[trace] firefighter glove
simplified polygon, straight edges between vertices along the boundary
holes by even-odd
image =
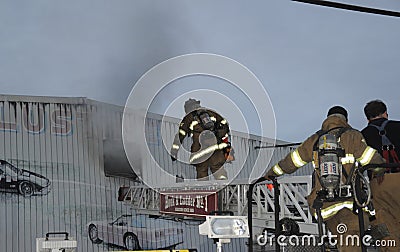
[[[378,182],[378,184],[381,184],[382,183],[384,179],[384,175],[386,170],[385,168],[376,168],[372,170],[372,178],[376,178]]]
[[[375,177],[382,176],[383,176],[386,170],[385,168],[377,168],[373,169],[373,174]]]

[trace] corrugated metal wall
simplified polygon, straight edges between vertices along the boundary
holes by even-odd
[[[87,224],[92,221],[110,221],[123,214],[136,214],[127,205],[117,201],[118,189],[122,186],[128,186],[136,184],[132,180],[116,177],[106,177],[104,172],[103,151],[103,139],[121,140],[121,123],[123,110],[121,107],[100,103],[83,98],[63,98],[8,96],[2,95],[0,99],[0,158],[21,169],[25,169],[48,178],[51,182],[48,193],[36,193],[29,197],[18,193],[18,181],[23,177],[15,175],[0,175],[2,187],[15,183],[14,192],[0,191],[0,251],[34,251],[36,237],[44,237],[47,232],[65,231],[78,240],[78,251],[101,251],[118,250],[118,248],[103,244],[93,244],[87,236]],[[149,148],[155,159],[168,172],[173,175],[177,174],[189,178],[195,178],[195,169],[190,165],[172,163],[168,153],[173,138],[177,131],[177,120],[169,118],[162,122],[160,116],[150,115],[146,122],[146,136]],[[276,162],[288,152],[290,148],[280,148],[273,153],[272,149],[254,150],[255,146],[266,144],[266,140],[253,136],[247,137],[240,133],[232,133],[232,140],[236,153],[236,161],[225,166],[230,177],[237,175],[238,180],[247,179],[250,175],[256,159],[260,157],[261,161],[255,169],[262,170],[269,166],[268,161]],[[198,223],[180,222],[175,224],[185,230],[184,243],[177,248],[197,248],[201,251],[215,251],[215,245],[205,237],[198,236]],[[245,251],[245,239],[239,239],[226,246],[227,251]],[[147,166],[143,176],[147,179],[158,178]],[[304,169],[302,173],[310,173],[309,169]],[[184,145],[188,146],[190,142],[186,141]]]
[[[17,192],[0,192],[0,227],[0,251],[34,251],[36,237],[44,237],[47,232],[66,231],[72,236],[77,238],[79,246],[79,251],[103,251],[103,248],[93,246],[87,238],[86,225],[90,220],[100,220],[113,219],[119,214],[126,213],[129,209],[117,201],[116,197],[119,186],[133,184],[129,180],[118,178],[109,178],[104,176],[102,164],[102,135],[107,133],[101,124],[94,120],[99,106],[84,99],[60,99],[32,97],[2,96],[0,100],[0,158],[9,162],[20,169],[25,169],[50,179],[49,193],[36,193],[32,196],[26,198]],[[10,175],[8,179],[16,182],[22,178]],[[0,182],[6,182],[7,178],[3,175]],[[115,120],[108,114],[110,124]],[[121,127],[118,119],[115,125]]]

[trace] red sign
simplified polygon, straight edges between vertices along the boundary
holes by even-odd
[[[209,215],[210,212],[218,210],[217,197],[216,191],[183,191],[179,192],[173,191],[175,192],[160,192],[160,213],[169,214],[175,214],[189,216],[204,216]]]

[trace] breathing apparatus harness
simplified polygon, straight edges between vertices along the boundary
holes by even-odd
[[[370,126],[375,127],[379,132],[380,137],[381,135],[382,141],[382,155],[384,159],[385,159],[387,163],[400,163],[400,160],[395,150],[395,147],[390,140],[386,135],[386,131],[385,128],[387,124],[391,120],[386,120],[380,125],[382,126],[378,126],[372,123],[369,123],[368,126]],[[386,172],[388,173],[395,172],[400,172],[400,167],[395,167],[397,168],[386,168]]]
[[[192,112],[194,119],[199,121],[200,122],[202,127],[206,130],[212,131],[212,133],[215,129],[215,124],[213,120],[211,118],[207,110],[199,108]]]
[[[202,141],[207,141],[207,139],[212,139],[216,138],[217,142],[216,141],[217,144],[226,143],[227,147],[223,148],[224,155],[227,163],[235,160],[233,148],[232,148],[229,137],[221,136],[218,133],[218,128],[215,122],[211,118],[210,114],[208,113],[206,109],[202,108],[198,108],[192,112],[193,119],[198,121],[204,130],[205,131],[199,132],[201,134],[201,138],[205,140]]]
[[[340,127],[341,128],[336,128],[326,131],[321,130],[317,132],[318,136],[318,139],[315,143],[313,149],[313,157],[315,169],[319,174],[319,181],[322,187],[321,193],[325,194],[325,200],[332,201],[336,198],[347,198],[352,197],[349,183],[343,183],[342,178],[342,174],[347,180],[348,176],[346,170],[342,167],[341,159],[345,157],[345,151],[340,145],[340,136],[350,128],[346,128]]]
[[[352,128],[338,127],[326,131],[321,130],[317,132],[318,138],[313,147],[313,157],[315,169],[315,173],[319,173],[319,179],[322,189],[317,192],[317,196],[313,203],[313,207],[316,211],[318,224],[318,228],[321,244],[321,251],[325,252],[325,246],[323,240],[323,228],[322,223],[323,221],[321,213],[324,201],[332,202],[346,200],[353,198],[353,213],[358,215],[360,230],[365,228],[362,215],[362,208],[367,207],[371,214],[373,210],[373,206],[370,200],[371,193],[368,181],[363,175],[358,168],[358,163],[352,160],[353,165],[349,175],[343,167],[342,161],[348,158],[344,150],[340,144],[340,136],[344,133]],[[369,215],[370,220],[376,219],[374,215]],[[364,246],[361,251],[365,251]],[[344,176],[345,181],[342,180]]]
[[[322,187],[322,188],[318,193],[321,199],[328,201],[341,201],[339,200],[354,198],[354,203],[358,205],[361,208],[368,207],[369,211],[374,209],[370,201],[371,197],[371,192],[368,181],[358,169],[358,163],[353,161],[353,166],[348,174],[344,168],[342,162],[346,157],[345,151],[340,144],[340,138],[343,133],[351,129],[352,128],[338,127],[325,131],[321,130],[317,132],[319,138],[314,145],[313,150],[313,158],[315,166],[315,170],[319,173],[319,181]],[[353,210],[355,211],[356,207],[354,206]],[[370,216],[370,218],[374,218],[374,216]],[[344,176],[345,181],[342,180]]]

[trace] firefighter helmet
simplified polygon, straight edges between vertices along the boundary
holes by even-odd
[[[184,109],[186,114],[187,114],[199,108],[200,108],[200,102],[201,101],[197,100],[191,98],[187,100],[184,105]]]

